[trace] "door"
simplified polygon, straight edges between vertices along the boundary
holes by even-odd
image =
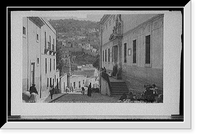
[[[117,63],[118,61],[118,46],[114,46],[113,49],[113,59],[114,63]]]
[[[31,63],[31,85],[34,84],[35,84],[35,63],[33,63],[35,62]]]

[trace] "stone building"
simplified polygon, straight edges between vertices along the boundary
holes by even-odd
[[[40,98],[44,97],[49,94],[48,90],[50,86],[51,85],[52,85],[56,86],[58,79],[58,75],[56,75],[56,32],[54,28],[48,23],[48,21],[43,18],[39,17],[24,17],[23,20],[23,32],[22,36],[23,40],[23,91],[28,91],[31,85],[35,84],[38,91],[39,95]]]
[[[176,25],[181,25],[181,14],[175,13],[171,15],[163,14],[116,14],[104,15],[100,21],[101,35],[101,53],[101,68],[105,67],[108,72],[112,72],[114,64],[118,64],[118,68],[122,68],[122,80],[125,81],[128,87],[129,91],[140,91],[144,90],[144,84],[156,84],[161,91],[163,88],[163,72],[164,48],[168,47],[169,43],[165,41],[165,38],[170,38],[172,37],[177,38],[178,42],[181,38],[181,27],[176,27]],[[171,41],[171,45],[175,45],[175,42]],[[175,22],[170,23],[171,20]]]

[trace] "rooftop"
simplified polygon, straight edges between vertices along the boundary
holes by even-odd
[[[95,70],[77,70],[73,72],[72,71],[72,75],[82,75],[88,77],[93,77],[94,75]]]

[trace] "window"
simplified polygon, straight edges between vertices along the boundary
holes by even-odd
[[[51,78],[50,79],[50,87],[52,85]]]
[[[39,35],[37,33],[36,35],[36,39],[38,42],[39,38]]]
[[[133,40],[133,63],[136,63],[136,40]]]
[[[149,35],[145,37],[145,64],[150,64],[150,35]]]
[[[47,75],[47,58],[45,58],[45,72]]]
[[[110,62],[110,49],[108,49],[108,62]]]
[[[84,85],[84,81],[83,79],[83,83]]]
[[[54,51],[54,40],[53,38],[52,50]]]
[[[124,43],[124,63],[128,62],[127,61],[127,45],[128,44]]]
[[[23,35],[26,35],[26,29],[27,28],[23,27]]]
[[[54,71],[55,69],[55,58],[54,60]]]
[[[103,63],[104,61],[104,49],[103,51]]]
[[[51,50],[51,36],[49,36],[49,47]]]
[[[48,88],[48,83],[49,81],[47,77],[47,79],[47,86]]]
[[[46,48],[46,31],[45,33],[45,50]]]
[[[81,86],[81,82],[79,80],[79,89]]]
[[[105,62],[107,62],[107,50],[105,50]]]
[[[74,90],[75,88],[76,84],[75,86],[76,83],[74,81]]]
[[[39,58],[37,58],[37,64],[39,64]]]
[[[50,73],[51,71],[51,57],[50,59]]]

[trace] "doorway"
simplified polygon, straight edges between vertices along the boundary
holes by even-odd
[[[114,63],[117,63],[118,61],[118,46],[113,46],[113,59]]]
[[[31,85],[34,84],[35,84],[35,63],[33,63],[35,62],[31,63]]]

